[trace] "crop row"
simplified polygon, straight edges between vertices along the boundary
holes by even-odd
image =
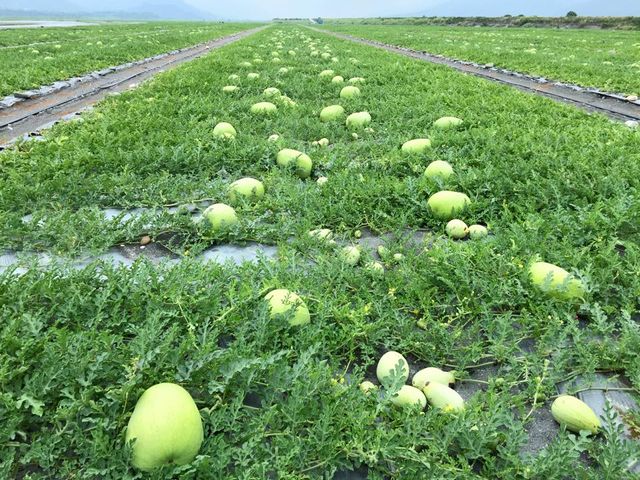
[[[547,17],[516,15],[505,15],[501,17],[389,17],[367,18],[339,18],[325,19],[325,24],[352,25],[372,25],[451,26],[486,27],[516,27],[539,28],[543,27],[556,28],[575,28],[590,29],[595,28],[629,30],[640,28],[640,18],[632,16],[622,17],[617,16],[613,17],[592,17],[580,15],[575,17]]]
[[[496,66],[553,80],[637,96],[640,92],[640,31],[531,29],[532,28],[493,28],[418,26],[389,26],[331,25],[324,27],[334,31],[436,54],[444,55],[451,58]]]
[[[187,260],[173,267],[155,267],[142,261],[127,270],[97,264],[73,273],[55,269],[0,276],[0,311],[6,320],[0,330],[0,440],[6,477],[31,473],[36,479],[71,476],[128,478],[133,475],[123,433],[136,400],[151,384],[178,382],[192,394],[204,420],[204,442],[195,461],[172,472],[186,478],[331,478],[336,471],[366,465],[372,478],[564,478],[568,473],[585,479],[622,478],[635,446],[625,441],[608,413],[600,438],[576,437],[554,426],[552,442],[532,451],[526,433],[533,420],[546,411],[560,381],[600,371],[623,376],[637,389],[640,384],[638,309],[640,250],[637,243],[640,134],[601,118],[450,71],[297,28],[273,28],[163,75],[138,89],[107,100],[80,122],[58,125],[40,142],[27,142],[0,154],[0,244],[4,249],[47,250],[71,255],[148,235],[166,243]],[[402,352],[413,365],[456,369],[459,383],[481,387],[462,391],[467,408],[455,416],[395,409],[387,396],[364,395],[357,387],[387,349]],[[190,208],[172,214],[167,205],[197,203],[201,199],[233,204],[228,188],[235,180],[250,176],[264,182],[265,195],[256,203],[240,202],[235,208],[239,222],[229,231],[213,231],[206,221],[194,222]],[[492,236],[480,241],[455,241],[444,236],[444,223],[431,214],[426,199],[443,188],[466,193],[471,199],[463,220],[488,225]],[[377,233],[396,232],[384,245],[395,256],[383,260],[385,272],[347,264],[332,245],[309,236],[308,231],[325,227],[344,243],[354,242],[367,227]],[[200,265],[187,257],[213,243],[245,240],[278,244],[278,259],[235,268]],[[526,267],[538,257],[573,271],[585,285],[584,300],[577,305],[546,297],[531,286]],[[294,327],[271,319],[262,297],[273,288],[287,288],[302,296],[310,312],[310,323]],[[350,130],[343,120],[321,122],[320,111],[337,103],[348,113],[370,111],[369,129]],[[312,162],[309,179],[277,164],[277,154],[286,147],[307,153]],[[103,208],[158,207],[139,219],[104,219]],[[277,112],[263,117],[250,111],[276,88],[290,100],[274,102]],[[449,161],[455,174],[435,182],[423,175],[428,164],[437,159]],[[339,98],[344,84],[320,72],[330,70],[345,79],[361,77],[359,97]],[[400,149],[407,140],[429,137],[432,148],[414,155]],[[446,115],[464,119],[459,129],[434,129],[433,122]],[[234,125],[236,138],[216,137],[212,131],[222,121]],[[417,228],[430,231],[418,245],[408,241]],[[305,40],[330,55],[311,56]],[[360,264],[375,259],[365,248]]]
[[[94,71],[212,40],[252,27],[250,24],[192,23],[154,23],[150,24],[121,24],[66,28],[47,28],[0,31],[0,97],[22,90],[30,89]]]

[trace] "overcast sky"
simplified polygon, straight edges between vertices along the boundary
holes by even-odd
[[[640,15],[640,0],[305,0],[184,0],[188,3],[222,18],[241,18],[270,19],[276,17],[361,17],[394,16],[426,14],[443,15],[477,15],[498,16],[506,14],[545,15],[555,16],[564,14],[571,9],[586,15]]]
[[[390,0],[385,1],[375,0],[309,0],[305,1],[293,0],[229,0],[225,1],[213,0],[185,0],[191,4],[224,17],[237,17],[239,12],[246,12],[246,16],[263,18],[284,17],[301,17],[305,18],[313,16],[338,17],[348,16],[353,17],[364,16],[393,15],[399,12],[407,13],[419,11],[432,5],[440,3],[446,0]]]
[[[198,18],[198,11],[206,12],[220,19],[251,19],[266,20],[276,17],[361,17],[425,15],[431,16],[501,16],[506,14],[519,15],[560,16],[571,10],[577,11],[579,15],[640,15],[640,0],[0,0],[0,8],[31,10],[72,12],[77,11],[116,11],[162,12],[165,18],[171,18],[173,4],[175,13],[189,11],[184,4],[197,7],[188,18]]]

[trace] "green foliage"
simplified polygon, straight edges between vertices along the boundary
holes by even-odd
[[[138,89],[103,102],[81,122],[56,125],[42,142],[25,143],[0,154],[0,249],[44,250],[68,256],[102,251],[116,242],[135,240],[147,232],[166,240],[184,258],[173,266],[138,261],[128,270],[95,263],[81,270],[52,267],[0,273],[0,476],[4,478],[143,478],[130,465],[123,432],[137,398],[148,386],[165,381],[180,383],[192,394],[204,417],[205,441],[197,459],[187,466],[154,472],[149,478],[226,479],[283,478],[331,478],[337,470],[367,466],[370,478],[524,479],[619,478],[633,448],[610,417],[602,437],[578,437],[559,428],[555,440],[540,451],[525,456],[531,409],[546,409],[559,381],[602,370],[626,376],[637,390],[640,386],[638,310],[640,247],[637,243],[640,135],[609,120],[440,68],[294,27],[278,26],[165,74]],[[375,363],[390,348],[402,353],[413,367],[436,366],[456,370],[461,385],[469,385],[483,366],[493,369],[483,386],[466,395],[466,410],[458,415],[394,408],[388,399],[395,387],[365,396],[357,387],[363,379],[374,379]],[[172,214],[165,205],[207,199],[226,201],[228,184],[246,175],[265,182],[265,200],[237,206],[241,224],[227,236],[212,238],[183,208]],[[384,246],[405,258],[386,261],[384,275],[344,264],[333,247],[312,241],[308,230],[329,227],[344,241],[358,228],[397,233]],[[444,225],[427,214],[426,199],[443,186],[465,192],[474,200],[463,220],[488,223],[492,235],[482,242],[454,242],[443,236]],[[537,256],[578,274],[589,290],[583,304],[575,306],[549,298],[529,286],[525,267]],[[365,76],[361,97],[343,102],[347,112],[369,110],[373,129],[354,138],[344,125],[319,122],[320,108],[338,102],[341,87],[317,77],[327,67],[346,77]],[[240,266],[203,265],[185,255],[221,241],[251,240],[278,244],[278,260]],[[269,318],[263,295],[275,287],[298,292],[311,310],[311,323],[299,328]],[[275,165],[276,152],[284,146],[309,152],[314,161],[313,179],[302,180]],[[248,110],[273,85],[299,104],[258,120]],[[440,186],[422,178],[425,167],[436,157],[451,162],[456,174]],[[330,47],[339,59],[336,63],[302,54],[301,32]],[[433,139],[433,152],[408,158],[399,151],[403,141],[423,135]],[[153,207],[140,219],[103,219],[101,207]],[[449,113],[465,119],[460,130],[430,130],[434,120]],[[230,121],[239,132],[234,142],[213,138],[212,129],[218,121]],[[262,77],[250,84],[238,64],[258,55],[266,61],[253,67]],[[274,33],[283,32],[282,64],[270,63]],[[241,73],[240,91],[230,96],[220,90],[232,74]],[[414,229],[430,230],[418,248],[409,242]],[[329,137],[329,148],[311,148],[311,141]],[[266,141],[273,132],[281,135],[280,144]],[[320,187],[314,180],[323,174],[330,180]],[[300,46],[296,57],[283,53]],[[365,249],[362,264],[373,258]]]
[[[595,17],[586,16],[542,17],[538,16],[512,15],[507,14],[501,17],[430,17],[426,16],[418,17],[392,17],[337,19],[327,20],[332,24],[342,25],[346,24],[357,25],[412,25],[431,26],[504,27],[549,28],[589,28],[635,30],[640,29],[640,16],[630,16],[622,17],[618,16],[608,17],[601,16]]]
[[[334,31],[436,54],[440,54],[456,59],[486,64],[556,80],[609,91],[636,95],[640,93],[640,63],[638,53],[640,37],[637,31],[601,30],[597,29],[581,30],[541,28],[482,28],[458,26],[352,25],[337,24],[331,25],[325,24],[324,28]]]
[[[168,22],[120,24],[62,28],[41,28],[0,30],[0,97],[22,90],[31,89],[107,67],[114,66],[222,37],[255,26],[248,24],[240,24]]]

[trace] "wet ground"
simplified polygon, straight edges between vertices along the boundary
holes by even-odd
[[[70,27],[87,26],[97,25],[97,23],[82,22],[76,21],[48,20],[0,20],[0,30],[5,29],[32,28]]]
[[[154,263],[177,264],[182,259],[159,243],[151,241],[146,244],[125,244],[114,246],[102,254],[70,260],[58,258],[47,253],[25,254],[14,252],[0,253],[0,273],[10,268],[17,275],[23,274],[30,268],[46,267],[55,264],[63,264],[72,269],[81,269],[95,261],[103,261],[114,266],[130,267],[137,259],[144,258]],[[628,381],[611,374],[597,374],[588,376],[579,376],[572,380],[557,385],[558,394],[573,393],[591,407],[600,418],[606,418],[606,409],[613,409],[616,424],[621,425],[626,438],[634,437],[630,427],[625,422],[625,416],[629,411],[639,409],[638,404],[630,390]],[[226,244],[213,245],[195,258],[204,263],[239,265],[247,262],[278,261],[278,250],[275,246],[249,242],[240,245]],[[529,437],[520,452],[523,457],[534,456],[550,444],[559,433],[560,427],[551,415],[550,407],[552,400],[550,399],[534,408],[526,428]],[[377,234],[367,229],[362,229],[362,234],[357,243],[377,258],[376,250],[379,245],[390,246],[397,242],[404,244],[405,248],[422,249],[429,246],[433,239],[429,232],[419,231],[408,231],[397,234]],[[467,402],[478,392],[487,388],[486,382],[499,375],[499,366],[489,363],[469,370],[469,379],[456,382],[455,389]],[[140,208],[131,210],[107,209],[103,212],[107,218],[133,218],[141,215],[149,209]],[[363,467],[352,471],[345,469],[338,471],[333,478],[355,480],[367,478],[367,468]],[[430,366],[410,358],[411,376],[422,367]],[[247,398],[247,404],[260,406],[260,398]],[[377,384],[373,367],[366,377]],[[524,351],[533,351],[534,345],[525,343],[521,346]],[[640,473],[640,464],[635,464],[629,468],[634,473]],[[22,221],[31,222],[30,216],[26,216]],[[194,208],[193,217],[200,216]]]

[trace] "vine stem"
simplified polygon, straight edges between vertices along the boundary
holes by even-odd
[[[290,435],[289,432],[269,432],[271,433],[266,433],[262,436],[265,438],[273,437],[278,436],[286,435]]]
[[[488,385],[489,383],[490,382],[486,381],[475,379],[467,378],[469,379],[462,379],[458,381],[460,382],[475,383]]]
[[[230,307],[218,317],[216,318],[215,322],[219,322],[223,320],[227,316],[233,312],[239,307],[257,299],[260,298],[274,288],[272,287],[266,287],[259,292],[255,295]]]
[[[350,359],[347,364],[342,375],[342,377],[346,377],[345,376],[348,372],[349,366],[350,368],[351,360],[352,359]]]
[[[490,361],[478,364],[467,366],[466,369],[474,369],[497,364],[497,360],[494,360]],[[459,370],[461,369],[459,366],[451,364],[444,364],[445,367]]]
[[[204,198],[200,199],[197,199],[171,203],[152,206],[150,205],[123,206],[109,205],[102,208],[109,209],[115,209],[125,211],[135,209],[144,209],[165,208],[169,208],[178,207],[182,205],[195,204],[203,202],[214,202],[217,200],[213,198]]]
[[[578,376],[583,375],[587,375],[587,372],[573,371],[572,372],[562,379],[558,381],[558,383],[565,382],[573,379]],[[604,373],[618,373],[618,370],[610,369],[596,369],[593,373],[603,374]]]
[[[169,208],[187,204],[194,204],[207,201],[208,202],[212,202],[216,200],[212,198],[204,198],[202,199],[192,200],[184,202],[178,202],[167,204],[162,205],[162,207]]]
[[[300,473],[304,473],[308,471],[316,469],[324,465],[329,462],[333,458],[328,458],[326,459],[301,470],[300,469]]]
[[[532,414],[533,414],[536,409],[538,400],[538,396],[542,385],[546,376],[549,364],[549,360],[545,360],[544,364],[544,368],[541,376],[537,379],[535,393],[534,392],[533,404],[530,410],[524,418],[525,423]]]

